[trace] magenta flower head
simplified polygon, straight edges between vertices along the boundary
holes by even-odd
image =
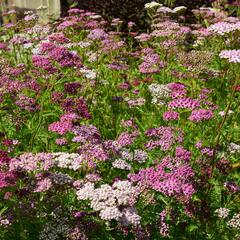
[[[204,109],[200,109],[198,110],[193,110],[189,118],[190,121],[195,122],[200,122],[205,120],[209,120],[213,118],[214,114],[213,114],[212,110]]]
[[[172,100],[174,101],[169,102],[168,107],[174,109],[179,108],[194,109],[200,106],[200,104],[198,100],[197,99],[187,98],[179,98],[177,99]]]
[[[167,111],[163,113],[163,118],[165,121],[174,120],[178,120],[179,118],[179,113],[175,111],[170,111],[172,110],[168,111]]]
[[[0,43],[0,50],[7,50],[7,45],[5,43],[1,42]]]

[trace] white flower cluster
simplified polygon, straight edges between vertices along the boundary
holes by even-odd
[[[176,7],[173,9],[169,9],[171,8],[165,7],[164,6],[159,8],[158,7],[157,13],[173,14],[178,14],[184,12],[187,8],[188,7],[182,6]]]
[[[232,154],[236,153],[240,153],[240,145],[234,143],[230,143],[230,145],[228,147],[228,151]]]
[[[74,170],[77,170],[82,167],[83,160],[81,155],[80,155],[76,153],[72,153],[58,152],[56,153],[52,153],[53,159],[55,162],[56,166],[62,168],[66,168]]]
[[[226,112],[224,111],[220,111],[218,114],[223,117],[224,115],[225,117]],[[232,110],[229,110],[227,114],[228,115],[230,115],[234,113]]]
[[[231,32],[238,30],[240,30],[240,20],[239,22],[233,23],[224,22],[220,22],[213,24],[208,27],[208,30],[219,35],[224,35]]]
[[[81,71],[80,72],[84,74],[84,76],[88,79],[93,79],[91,80],[96,79],[97,75],[97,74],[94,70],[83,68],[79,70]]]
[[[163,105],[165,103],[164,100],[169,97],[170,93],[170,90],[167,85],[157,84],[153,83],[155,84],[152,84],[148,87],[151,94],[153,98],[152,101],[153,104]]]
[[[226,208],[220,208],[216,210],[215,209],[215,213],[218,215],[219,218],[226,219],[224,218],[228,217],[230,210]]]
[[[80,41],[82,42],[68,43],[64,44],[63,46],[67,48],[78,47],[82,48],[86,48],[90,46],[91,46],[91,42],[87,41]]]
[[[50,26],[48,25],[36,25],[28,29],[27,30],[27,34],[34,35],[31,37],[34,37],[39,36],[37,37],[43,36],[41,37],[48,35],[51,30]]]
[[[11,224],[9,220],[7,218],[3,219],[5,218],[0,218],[0,226],[1,226],[5,227],[10,225]]]
[[[228,221],[227,225],[232,228],[239,230],[240,230],[240,213],[236,214],[234,214],[231,220]]]
[[[121,159],[116,159],[112,164],[113,167],[116,168],[124,170],[131,170],[131,165],[126,162],[125,160]]]
[[[131,161],[135,161],[139,163],[143,163],[147,160],[148,156],[146,152],[142,150],[138,149],[134,150],[133,152],[129,152],[129,150],[125,149],[121,152],[121,158],[125,160]]]
[[[145,8],[148,9],[150,9],[162,6],[163,5],[154,1],[153,1],[149,3],[147,3],[145,4]]]
[[[129,225],[129,223],[132,223],[134,225],[139,225],[140,223],[141,217],[136,213],[136,209],[133,207],[129,207],[125,208],[122,212],[123,212],[123,216],[125,216],[120,219],[121,224],[125,226]]]
[[[93,63],[91,62],[96,62],[98,59],[100,55],[100,52],[99,51],[95,52],[94,51],[90,51],[85,54],[88,56],[89,63],[90,62]]]
[[[134,156],[133,160],[139,162],[139,163],[143,163],[147,160],[148,156],[146,152],[142,150],[137,150],[139,149],[135,150],[134,151]]]
[[[66,225],[65,220],[61,219],[56,219],[53,221],[47,222],[44,227],[42,231],[40,233],[39,240],[55,240],[62,239],[61,237],[67,237],[67,236],[71,229],[68,225]],[[64,239],[66,238],[62,238]]]
[[[99,188],[95,188],[93,183],[88,182],[83,185],[76,193],[79,200],[90,200],[90,207],[96,211],[100,211],[100,217],[104,220],[110,221],[110,220],[114,219],[120,222],[125,224],[129,224],[138,225],[141,219],[139,215],[137,215],[136,211],[132,206],[136,200],[139,193],[138,188],[131,185],[130,181],[124,180],[126,181],[117,181],[111,186],[107,184],[102,184]],[[121,211],[119,207],[120,207],[121,205]]]

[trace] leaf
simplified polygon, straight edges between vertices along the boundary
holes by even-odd
[[[197,227],[199,226],[192,224],[188,226],[187,229],[188,232],[192,232],[197,230],[199,228]]]
[[[5,212],[8,208],[9,207],[5,206],[0,210],[0,216]]]

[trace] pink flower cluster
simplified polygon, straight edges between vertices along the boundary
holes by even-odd
[[[82,125],[80,126],[75,126],[72,130],[75,136],[72,140],[74,142],[82,143],[86,143],[89,142],[94,144],[99,143],[100,143],[101,139],[101,136],[98,130],[95,126],[91,125]]]
[[[116,142],[119,146],[123,147],[133,144],[134,141],[139,134],[138,131],[135,131],[131,133],[125,132],[121,133],[119,137],[117,138]]]
[[[17,177],[14,171],[11,170],[13,169],[10,169],[9,165],[12,159],[8,156],[7,152],[0,150],[0,189],[10,186],[14,185],[16,181]]]
[[[175,100],[175,99],[169,102],[168,107],[174,109],[179,108],[194,109],[200,106],[199,100],[198,99],[194,99],[187,97],[189,98],[179,98]]]
[[[171,83],[167,85],[168,89],[172,90],[171,91],[171,97],[174,99],[178,98],[182,98],[186,96],[187,92],[186,87],[185,85],[181,83],[174,82],[172,83]]]
[[[193,184],[191,180],[194,175],[193,170],[189,164],[185,163],[181,163],[182,160],[178,158],[172,158],[167,155],[156,167],[152,167],[144,169],[142,169],[137,173],[128,175],[129,179],[133,182],[137,183],[137,185],[147,188],[153,189],[162,193],[169,197],[172,196],[176,197],[179,201],[189,201],[195,191]]]
[[[91,30],[87,37],[92,40],[103,40],[108,38],[108,34],[102,29],[96,28],[98,29],[95,29]]]
[[[164,237],[170,236],[169,235],[169,226],[166,222],[167,215],[167,211],[165,210],[163,210],[160,214],[160,222],[159,226],[160,234]]]
[[[52,183],[51,179],[47,178],[42,179],[44,180],[40,180],[37,182],[36,189],[35,187],[34,192],[44,192],[50,189],[52,185]]]
[[[163,113],[163,118],[165,121],[174,120],[178,120],[179,118],[179,113],[175,111],[170,111],[172,110],[168,111],[167,111]]]
[[[34,155],[33,153],[25,153],[16,158],[12,158],[9,165],[9,169],[12,171],[25,171],[29,172],[36,171],[44,170],[45,171],[49,169],[53,166],[52,157],[53,156],[49,153],[38,153]]]
[[[179,147],[176,147],[175,154],[176,157],[182,160],[189,162],[191,158],[191,152],[185,149],[181,146],[177,146]]]
[[[79,118],[78,117],[76,114],[72,113],[68,113],[61,116],[60,121],[54,122],[53,123],[49,125],[48,130],[52,132],[55,132],[61,135],[67,134],[66,133],[71,131],[73,127],[73,121]]]
[[[15,102],[17,106],[18,106],[22,109],[26,110],[30,112],[33,112],[39,109],[39,106],[37,104],[35,99],[28,97],[24,95],[19,95],[18,97],[19,99]]]
[[[0,172],[0,189],[14,185],[16,180],[16,174],[14,172],[10,171],[3,171],[5,172]]]
[[[174,144],[179,142],[179,143],[183,141],[183,131],[182,133],[181,129],[177,129],[172,127],[168,127],[160,126],[162,127],[150,129],[145,132],[146,136],[153,138],[154,139],[149,140],[145,145],[146,148],[150,150],[159,147],[163,151],[168,151],[173,145]]]
[[[53,73],[57,71],[57,70],[53,65],[50,60],[48,56],[37,55],[33,55],[32,58],[33,65],[36,67],[41,68],[45,70],[50,73]]]
[[[161,61],[160,56],[154,52],[151,48],[146,49],[151,51],[145,52],[143,50],[144,56],[142,57],[143,61],[139,66],[139,72],[144,73],[155,73],[159,72],[161,68],[165,67],[165,63]]]
[[[87,143],[85,144],[79,148],[79,153],[80,153],[82,158],[89,168],[93,168],[95,167],[97,162],[107,161],[105,160],[109,159],[109,157],[107,152],[104,148],[102,144],[97,144]]]
[[[200,122],[205,120],[209,120],[213,118],[214,114],[213,114],[212,110],[206,109],[200,109],[198,110],[193,110],[189,118],[188,119],[193,122]]]

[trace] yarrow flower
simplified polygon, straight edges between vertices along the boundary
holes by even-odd
[[[228,147],[228,151],[233,154],[236,153],[240,153],[240,145],[234,143],[230,143]]]
[[[240,185],[239,187],[236,183],[232,182],[225,182],[224,184],[224,188],[225,186],[229,191],[234,193],[239,192],[240,192]]]
[[[174,7],[176,8],[172,9],[169,9],[171,8],[165,7],[164,6],[159,8],[158,8],[157,12],[159,13],[162,12],[160,13],[176,14],[181,13],[187,9],[185,6]]]
[[[141,217],[137,214],[136,210],[133,206],[139,193],[140,193],[137,187],[132,186],[131,182],[127,180],[123,180],[125,181],[120,181],[114,182],[112,186],[106,184],[102,184],[99,188],[95,188],[94,184],[89,182],[85,183],[76,193],[79,200],[90,200],[90,207],[94,210],[100,212],[100,217],[104,220],[110,221],[110,220],[114,219],[125,225],[133,224],[134,225],[139,225]]]
[[[63,138],[60,138],[56,139],[55,143],[60,146],[66,145],[67,143],[67,139]]]
[[[116,168],[124,170],[131,170],[131,165],[126,162],[125,160],[121,159],[116,159],[112,164],[113,167]]]
[[[131,108],[138,106],[143,106],[145,104],[146,100],[144,98],[140,97],[141,98],[131,99],[126,99],[129,106]]]
[[[227,60],[231,63],[240,63],[240,50],[224,50],[219,54],[220,58],[228,59]]]
[[[163,113],[163,118],[165,121],[174,120],[178,120],[179,118],[179,113],[174,111],[169,110],[171,111],[167,111]]]
[[[218,114],[223,117],[224,116],[226,115],[226,112],[224,111],[220,111]],[[230,110],[229,110],[227,114],[228,115],[230,115],[234,113],[234,111]]]
[[[208,30],[219,35],[224,35],[237,30],[240,30],[240,21],[239,21],[235,23],[221,22],[216,23],[209,26]]]
[[[176,99],[175,101],[175,99],[169,102],[168,107],[174,109],[179,108],[183,108],[192,109],[196,108],[200,106],[199,100],[198,99],[186,98],[180,98]]]
[[[147,188],[151,188],[164,194],[167,196],[174,196],[181,201],[189,201],[195,190],[191,182],[191,178],[195,175],[192,169],[189,164],[181,164],[178,159],[173,158],[169,157],[165,157],[155,168],[153,167],[142,169],[137,173],[129,174],[128,177],[131,181],[136,183],[140,186]]]
[[[39,106],[37,104],[35,99],[28,97],[24,95],[21,95],[17,97],[20,98],[16,101],[16,105],[23,109],[27,110],[27,111],[31,112],[35,111],[39,109]]]
[[[89,142],[95,144],[100,143],[101,139],[101,136],[98,130],[95,126],[91,125],[83,125],[79,126],[75,126],[72,130],[75,136],[72,140],[74,142],[81,143],[85,143]]]
[[[145,147],[149,150],[157,148],[159,148],[163,151],[168,151],[173,145],[173,144],[182,142],[183,140],[183,131],[182,133],[181,129],[176,129],[172,127],[168,127],[160,126],[162,127],[150,129],[145,132],[146,136],[153,138],[154,139],[150,139],[145,145]]]
[[[141,33],[141,34],[135,37],[135,39],[136,39],[141,42],[145,42],[151,39],[151,35],[150,35],[146,33]]]
[[[48,178],[46,178],[37,182],[37,185],[34,191],[35,192],[44,192],[50,189],[52,185],[52,181]]]
[[[25,153],[16,158],[12,158],[9,165],[10,170],[15,171],[19,170],[24,171],[30,172],[38,170],[45,170],[45,171],[49,169],[53,166],[52,157],[53,156],[49,153],[39,153],[35,154],[31,153]]]
[[[156,84],[154,83],[150,85],[149,86],[148,88],[153,98],[152,99],[152,103],[154,104],[163,105],[168,97],[170,96],[170,90],[167,85],[160,84]]]
[[[139,71],[140,73],[149,74],[157,73],[161,70],[160,69],[157,65],[153,65],[153,64],[146,62],[144,62],[140,64],[139,67]]]
[[[162,6],[162,4],[160,4],[154,1],[153,1],[149,3],[147,3],[145,4],[145,8],[148,9],[150,9]]]
[[[78,119],[78,115],[74,113],[69,113],[61,116],[60,121],[54,122],[53,123],[49,125],[48,130],[52,132],[55,132],[61,135],[67,134],[66,133],[71,131],[73,127],[73,121],[76,119]]]
[[[220,218],[224,219],[228,217],[230,210],[226,208],[218,208],[220,209],[215,210],[215,212],[218,216]]]
[[[166,223],[167,212],[168,211],[164,210],[160,213],[160,220],[159,229],[160,227],[159,231],[162,236],[165,237],[169,236],[169,224]]]
[[[96,28],[98,29],[95,29],[91,30],[87,37],[92,40],[102,40],[108,38],[108,34],[102,29]]]
[[[238,214],[234,214],[231,220],[229,220],[227,224],[228,226],[237,230],[240,230],[240,213],[236,213]]]
[[[213,114],[212,110],[204,109],[201,109],[197,110],[193,110],[189,118],[188,119],[193,122],[200,122],[204,120],[209,120],[213,118]]]

